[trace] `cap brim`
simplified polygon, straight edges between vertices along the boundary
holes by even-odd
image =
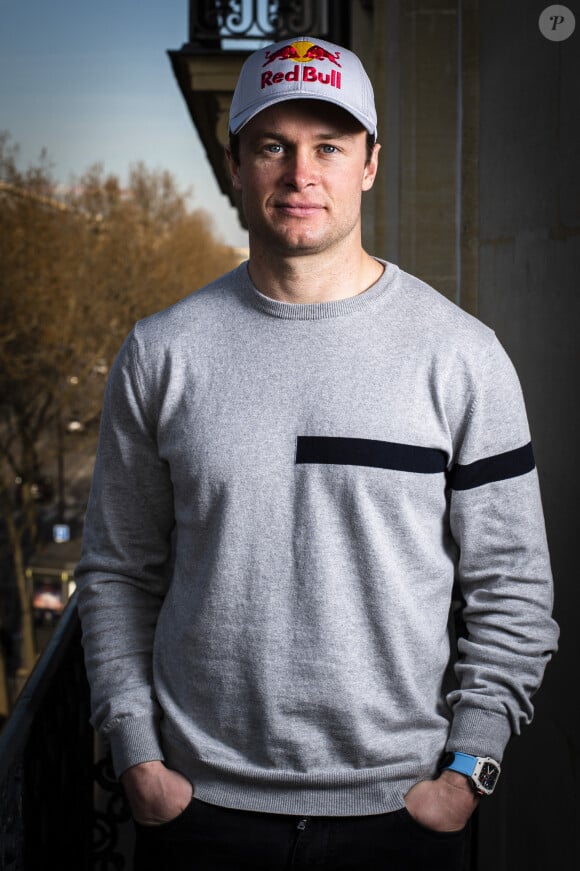
[[[250,107],[230,119],[230,133],[236,135],[255,117],[266,109],[283,102],[308,99],[328,103],[335,106],[354,118],[364,127],[367,132],[377,138],[377,128],[369,118],[338,103],[334,99],[322,97],[319,93],[313,94],[304,91],[290,94],[281,93],[267,100],[261,100],[259,104]]]

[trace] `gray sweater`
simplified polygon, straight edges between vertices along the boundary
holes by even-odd
[[[280,303],[257,293],[244,266],[136,326],[119,353],[109,379],[77,583],[87,667],[92,690],[94,724],[110,742],[117,774],[137,763],[159,758],[191,779],[199,800],[240,809],[309,815],[359,815],[397,810],[411,784],[434,775],[445,748],[500,759],[507,740],[532,718],[531,701],[556,643],[549,561],[538,484],[522,396],[514,369],[492,331],[393,264],[367,292],[347,300],[309,305]],[[465,628],[455,643],[449,629],[454,590],[462,598]]]

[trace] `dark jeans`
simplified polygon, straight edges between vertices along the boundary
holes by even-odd
[[[325,871],[453,871],[464,869],[465,833],[435,833],[416,823],[405,810],[392,813],[362,817],[326,817],[304,818],[233,810],[212,805],[194,799],[177,819],[158,827],[136,826],[135,871],[301,871],[309,868]]]

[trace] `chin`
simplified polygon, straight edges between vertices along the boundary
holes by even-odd
[[[303,243],[287,244],[279,244],[276,249],[279,254],[292,257],[293,256],[303,256],[311,254],[315,254],[325,250],[327,246],[323,244],[307,243],[301,242]]]
[[[276,244],[278,248],[287,250],[289,252],[302,253],[315,252],[327,247],[328,242],[328,238],[322,238],[318,235],[310,234],[282,234],[278,233],[272,241]]]

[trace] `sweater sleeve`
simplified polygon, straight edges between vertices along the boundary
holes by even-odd
[[[460,686],[447,697],[454,713],[447,749],[477,755],[490,755],[500,761],[511,734],[518,734],[522,726],[530,722],[533,714],[532,697],[542,681],[544,670],[557,645],[558,629],[551,616],[553,599],[551,571],[538,481],[522,393],[514,368],[495,336],[472,384],[472,397],[449,474],[451,531],[459,549],[457,577],[463,600],[463,622],[465,629],[458,641],[457,677]]]
[[[82,625],[86,667],[91,688],[93,725],[109,740],[116,774],[137,763],[163,758],[158,731],[159,711],[152,692],[152,665],[155,628],[170,574],[173,519],[172,487],[167,465],[158,457],[153,416],[142,399],[135,339],[132,333],[121,350],[111,371],[106,390],[96,462],[84,529],[83,550],[76,574],[78,607]]]

